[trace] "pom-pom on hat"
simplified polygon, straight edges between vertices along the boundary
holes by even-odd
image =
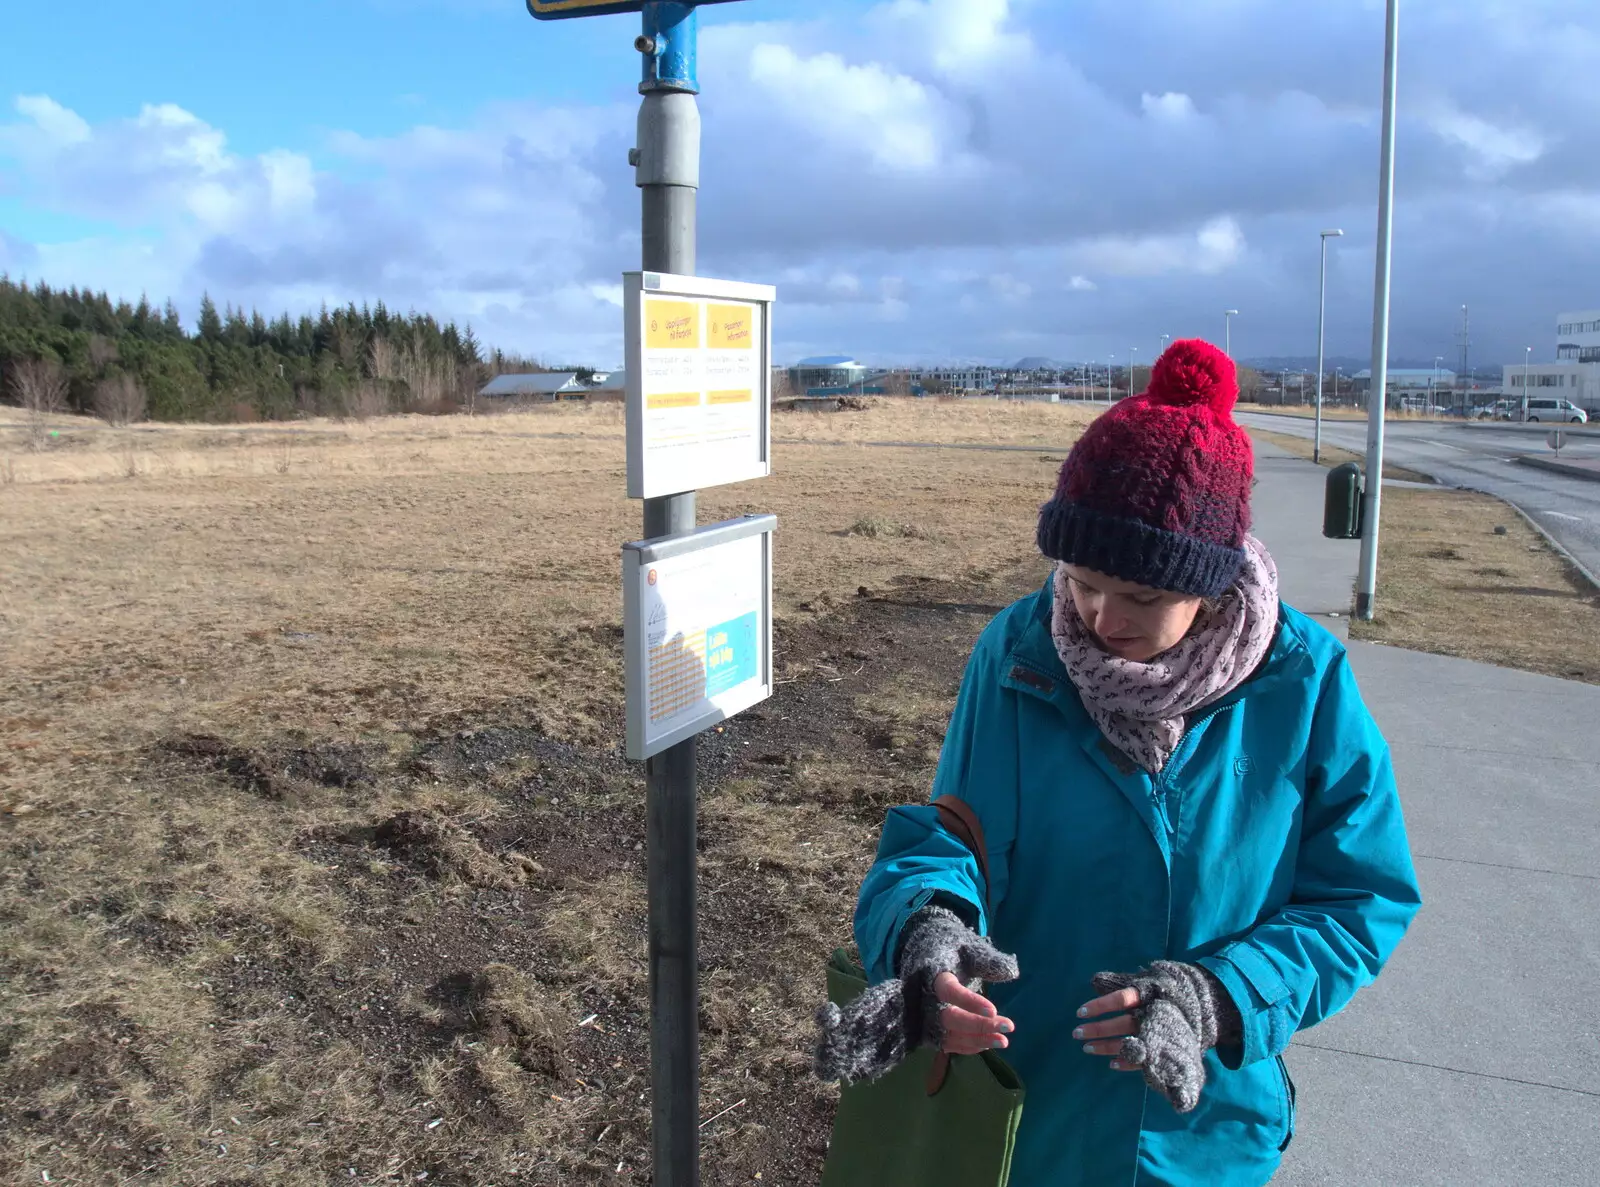
[[[1250,525],[1249,495],[1253,480],[1253,451],[1249,437],[1231,416],[1238,392],[1234,364],[1223,352],[1200,339],[1175,341],[1154,364],[1148,390],[1117,404],[1091,424],[1062,465],[1054,497],[1042,507],[1036,539],[1045,556],[1150,587],[1207,597],[1221,596],[1234,582],[1245,560],[1244,539]]]

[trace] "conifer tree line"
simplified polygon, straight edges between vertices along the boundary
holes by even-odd
[[[0,399],[39,410],[90,413],[121,423],[133,420],[271,420],[305,415],[366,416],[412,411],[440,413],[472,407],[478,387],[494,374],[545,369],[534,360],[485,349],[471,331],[416,311],[397,315],[382,304],[320,309],[318,316],[281,314],[269,321],[259,312],[228,304],[220,311],[208,294],[202,300],[195,332],[189,333],[171,300],[158,309],[146,299],[113,302],[106,293],[20,282],[0,273]]]

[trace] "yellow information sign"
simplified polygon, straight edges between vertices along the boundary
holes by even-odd
[[[691,301],[649,300],[645,302],[646,336],[646,348],[653,350],[697,350],[700,346],[700,303]]]
[[[676,392],[674,393],[652,393],[646,397],[646,406],[651,410],[696,407],[702,403],[702,396],[700,392]]]
[[[775,291],[768,285],[642,272],[624,274],[625,367],[627,374],[628,495],[647,498],[762,477],[770,471],[770,310]]]
[[[709,303],[707,307],[707,347],[711,349],[732,350],[748,350],[752,348],[757,309],[753,305]]]

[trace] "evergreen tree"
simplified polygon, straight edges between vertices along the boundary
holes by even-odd
[[[479,380],[485,354],[501,369],[522,362],[482,346],[473,331],[413,310],[397,316],[382,302],[321,309],[316,316],[280,314],[271,319],[228,302],[221,313],[208,293],[202,299],[195,333],[189,334],[173,301],[163,301],[159,313],[145,294],[134,304],[80,287],[53,288],[41,280],[28,285],[0,272],[0,372],[23,360],[47,359],[64,368],[70,406],[81,413],[92,410],[99,386],[128,379],[147,395],[151,419],[224,419],[236,416],[242,404],[253,415],[273,418],[346,409],[354,387],[371,374],[374,341],[385,343],[384,381],[397,387],[397,403],[409,385],[415,400],[448,400]]]
[[[221,341],[223,336],[223,325],[214,303],[207,292],[202,295],[198,325],[198,333],[201,341],[213,343]]]

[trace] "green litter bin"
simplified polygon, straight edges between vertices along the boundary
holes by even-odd
[[[1333,539],[1359,539],[1362,535],[1362,524],[1364,484],[1361,467],[1357,462],[1347,462],[1331,469],[1326,479],[1323,536]]]

